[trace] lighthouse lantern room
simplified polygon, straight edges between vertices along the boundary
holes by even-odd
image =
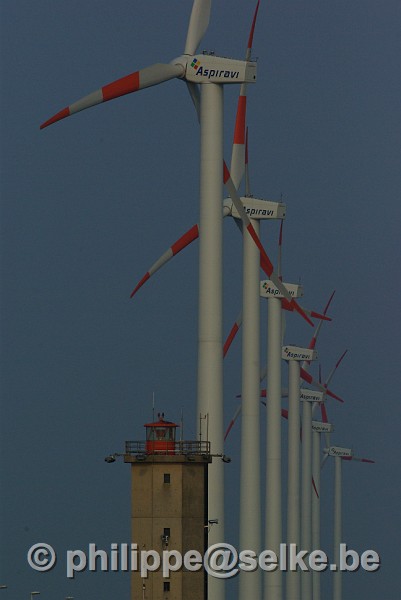
[[[179,426],[172,422],[166,421],[164,418],[164,413],[158,413],[158,421],[145,424],[146,434],[146,454],[175,454],[176,450],[176,430]]]

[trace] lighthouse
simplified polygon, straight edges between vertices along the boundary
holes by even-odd
[[[158,414],[158,420],[144,425],[146,433],[145,440],[125,442],[124,462],[131,464],[131,521],[132,543],[136,545],[138,553],[153,550],[163,559],[163,551],[178,551],[183,558],[188,551],[198,551],[202,557],[207,547],[208,521],[207,509],[208,487],[208,466],[212,459],[210,453],[210,443],[206,441],[185,441],[176,439],[176,432],[179,427],[176,423],[165,420],[164,414]],[[179,570],[170,572],[166,578],[161,565],[157,570],[149,572],[145,578],[139,569],[133,570],[131,578],[131,600],[204,600],[206,596],[206,579],[203,567],[197,571],[187,570],[183,565]]]

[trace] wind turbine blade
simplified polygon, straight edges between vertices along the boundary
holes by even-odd
[[[314,379],[312,377],[305,369],[301,367],[300,371],[300,375],[303,380],[317,388],[319,390],[325,393],[331,397],[343,403],[345,401],[335,394],[325,386],[320,383]]]
[[[247,150],[246,112],[247,98],[247,83],[241,84],[237,107],[231,162],[230,171],[236,189],[239,188],[245,169]],[[258,1],[255,11],[249,36],[245,60],[250,61],[254,33],[259,5]]]
[[[286,323],[287,321],[285,313],[283,311],[282,315],[282,319],[281,334],[281,343],[282,347],[284,345],[284,341],[286,330],[287,325]]]
[[[189,55],[195,54],[205,34],[209,24],[211,8],[211,0],[194,0],[194,2],[190,18],[185,47],[184,54]]]
[[[173,257],[199,237],[199,226],[196,224],[180,237],[151,267],[134,289],[130,296],[132,298],[142,286],[152,275],[169,261]],[[223,207],[223,218],[230,214],[228,207]]]
[[[281,299],[282,309],[284,310],[288,310],[286,311],[292,312],[294,311],[294,307],[291,302],[286,299],[287,298],[283,298]],[[262,263],[261,266],[262,268]]]
[[[317,490],[313,476],[312,477],[312,485],[315,492],[317,498],[319,499],[319,494]]]
[[[318,324],[317,328],[311,340],[309,345],[309,349],[314,349],[316,345],[317,340],[320,333],[323,322],[323,318]],[[335,293],[335,291],[333,291],[324,309],[323,314],[325,316],[330,305],[333,297]],[[310,361],[306,361],[307,364],[310,364]]]
[[[284,221],[282,220],[281,219],[280,226],[278,245],[278,246],[277,269],[279,278],[282,280],[282,250],[283,230],[283,225]]]
[[[242,407],[241,403],[236,410],[235,414],[234,415],[229,424],[225,433],[224,440],[225,441],[228,436],[238,417],[241,411]]]
[[[96,105],[148,87],[156,85],[177,77],[181,77],[184,73],[184,69],[183,65],[158,63],[123,77],[111,83],[88,95],[62,110],[43,123],[40,127],[40,130],[50,125],[82,110]]]
[[[312,317],[318,319],[322,321],[332,321],[332,318],[325,315],[312,310],[303,309]]]
[[[228,426],[224,437],[224,441],[225,441],[229,434],[242,410],[242,405],[240,404],[235,413]],[[288,410],[283,408],[281,410],[281,416],[286,419],[288,420]],[[261,400],[261,404],[263,404],[266,408],[266,401]]]
[[[323,468],[326,463],[328,458],[328,454],[325,454],[323,457],[322,461],[321,462],[321,469]]]
[[[334,290],[331,295],[324,309],[323,314],[325,314],[326,316],[329,307],[335,294],[335,290]]]
[[[246,196],[250,196],[250,186],[249,167],[249,163],[248,142],[248,126],[246,129],[245,150],[245,192]]]
[[[130,296],[132,298],[148,279],[173,257],[199,237],[199,226],[196,224],[175,242],[149,269],[133,290]]]
[[[328,377],[324,385],[327,386],[328,386],[337,369],[345,356],[347,354],[348,350],[345,350],[333,368]]]
[[[328,423],[328,419],[327,412],[324,402],[323,402],[321,403],[320,404],[321,408],[322,422],[327,423]]]
[[[322,422],[327,423],[328,423],[328,419],[326,407],[324,402],[321,402],[320,405],[322,418]],[[325,433],[325,437],[326,447],[330,447],[331,434],[329,432]]]
[[[246,60],[249,61],[251,57],[251,53],[253,44],[253,40],[256,22],[260,3],[260,0],[258,0],[255,10],[252,23],[247,46]]]
[[[318,324],[318,325],[314,334],[309,344],[309,349],[314,349],[316,345],[317,340],[321,330],[322,326],[324,320],[332,320],[326,318],[327,312],[335,293],[335,291],[333,291],[324,309],[322,316],[323,317]],[[304,361],[303,365],[302,365],[305,369],[309,364],[310,366],[310,361]],[[319,376],[319,381],[321,384],[321,379]],[[319,368],[320,370],[320,366],[319,364]]]
[[[302,306],[302,310],[311,317],[318,319],[321,321],[331,321],[333,320],[329,317],[323,314],[317,312],[313,310],[307,309],[303,307]]]
[[[246,84],[241,84],[240,93],[238,100],[233,143],[231,161],[231,175],[236,189],[238,189],[240,185],[245,169],[245,133],[246,129],[245,125],[246,119],[246,106],[247,102],[246,91]]]
[[[236,320],[224,344],[223,349],[223,358],[225,357],[242,323],[242,311],[241,311]]]
[[[312,338],[309,344],[309,349],[314,349],[323,324],[323,320],[326,320],[326,316],[327,312],[336,291],[333,291],[324,309],[322,317],[324,317],[320,321]],[[304,361],[302,364],[302,368],[306,373],[312,361]],[[319,380],[318,384],[321,386],[322,385],[321,380],[321,366],[319,363]]]
[[[335,366],[329,376],[329,377],[323,387],[326,391],[326,393],[332,397],[336,397],[332,392],[328,393],[328,385],[335,371],[341,362],[347,352],[347,349],[337,362]],[[321,409],[322,421],[328,423],[327,409],[324,402],[321,402],[320,405]],[[331,434],[329,433],[325,433],[326,446],[330,448],[330,444]],[[319,365],[319,384],[321,385],[322,376],[321,375],[321,365]],[[338,397],[335,399],[339,399]]]
[[[359,462],[369,463],[371,464],[375,464],[375,461],[370,459],[357,457],[353,456],[349,456],[351,457],[342,457],[343,459],[348,460],[355,460]]]
[[[295,310],[301,314],[311,325],[310,319],[307,319],[305,315],[308,315],[315,318],[322,320],[331,321],[331,318],[311,310],[305,308],[300,305],[292,298],[289,300],[286,298],[282,298],[281,302],[282,304],[282,309],[291,312]],[[262,260],[261,262],[261,267],[263,268]]]
[[[186,81],[187,88],[191,97],[193,103],[197,114],[198,121],[200,124],[200,92],[199,87],[196,83]]]
[[[277,266],[278,276],[282,282],[282,253],[283,231],[283,226],[284,222],[282,219],[280,222],[280,226],[278,243]],[[281,344],[284,345],[284,341],[287,323],[286,314],[282,311],[281,334]],[[286,310],[285,305],[290,306],[290,303],[286,299],[282,299],[281,305],[282,309]],[[291,311],[293,308],[291,305]]]

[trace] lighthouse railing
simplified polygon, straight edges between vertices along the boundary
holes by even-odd
[[[168,441],[165,446],[165,449],[162,441],[157,444],[157,448],[153,447],[152,448],[151,452],[149,452],[149,442],[141,440],[142,441],[125,441],[125,454],[130,455],[138,455],[155,454],[162,455],[166,454],[189,455],[210,455],[210,442],[206,441],[185,440],[172,442]]]

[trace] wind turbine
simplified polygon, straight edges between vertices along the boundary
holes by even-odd
[[[320,477],[321,467],[321,435],[325,433],[326,442],[326,446],[330,447],[330,437],[333,427],[328,421],[325,403],[327,398],[324,392],[322,398],[319,404],[321,412],[322,418],[321,422],[314,420],[312,422],[312,475],[315,488],[316,494],[312,494],[312,549],[319,549],[321,545],[320,540],[320,517],[321,495]],[[321,595],[320,574],[318,571],[313,571],[312,576],[313,600],[320,600]],[[327,388],[336,371],[340,365],[348,350],[345,350],[334,366],[326,380],[323,386]],[[319,381],[321,381],[320,368],[319,370]],[[315,404],[312,410],[316,409],[317,404]]]
[[[310,361],[316,359],[316,351],[312,349],[291,346],[291,351],[286,353],[283,348],[283,357],[289,362],[289,392],[288,415],[288,477],[287,500],[287,544],[295,544],[298,549],[300,546],[300,487],[299,483],[300,453],[300,418],[299,403],[301,394],[300,385],[300,361],[306,360]],[[300,600],[300,571],[288,571],[286,579],[286,600]]]
[[[312,542],[312,506],[313,496],[311,486],[312,480],[317,493],[316,484],[313,477],[312,464],[312,415],[313,407],[322,401],[323,395],[322,391],[312,394],[306,395],[302,404],[302,450],[301,501],[301,548],[309,552],[313,549]],[[313,588],[312,573],[308,571],[302,573],[301,580],[301,594],[303,599],[311,598],[313,593]],[[320,322],[309,346],[311,349],[316,346],[317,339],[320,333],[322,322]],[[324,310],[324,314],[326,314],[334,295],[333,292]],[[302,366],[305,371],[309,369],[310,361],[305,360]],[[327,384],[324,389],[329,389]]]
[[[194,0],[187,36],[184,53],[167,64],[163,63],[156,64],[114,81],[62,110],[42,124],[42,129],[64,118],[89,107],[177,78],[185,80],[200,117],[200,220],[199,284],[198,393],[197,414],[209,414],[209,439],[213,453],[221,453],[223,449],[223,392],[222,359],[222,195],[221,169],[223,162],[223,85],[230,84],[252,83],[256,81],[256,64],[248,61],[239,61],[208,54],[196,55],[197,50],[209,24],[211,5],[211,0]],[[209,513],[218,519],[218,526],[211,529],[210,542],[216,543],[224,539],[224,504],[223,463],[215,460],[209,471]],[[209,597],[224,598],[223,580],[209,577]],[[231,179],[226,168],[224,180],[230,186]],[[200,102],[197,83],[201,86]]]
[[[288,476],[287,499],[287,539],[289,544],[293,543],[304,549],[303,542],[301,545],[300,494],[300,438],[299,434],[300,428],[300,400],[302,401],[304,414],[306,403],[310,409],[312,402],[321,396],[323,392],[314,392],[300,388],[301,372],[301,362],[305,373],[311,361],[316,359],[315,347],[323,321],[320,322],[307,348],[297,348],[283,349],[283,358],[286,358],[289,364],[289,393],[288,416]],[[288,571],[286,579],[286,600],[298,600],[301,595],[301,580],[299,571]],[[305,450],[310,453],[310,435],[305,430],[304,417],[302,423],[302,457],[305,461]],[[302,470],[302,483],[309,476],[308,485],[310,496],[312,478],[310,469]],[[325,317],[334,294],[333,292],[323,312]],[[304,488],[302,492],[304,497]]]
[[[240,474],[240,524],[239,539],[240,547],[252,550],[256,553],[261,552],[261,523],[260,468],[260,415],[259,392],[260,348],[260,312],[259,285],[260,253],[254,242],[246,233],[243,237],[243,313],[242,324],[243,328],[242,347],[242,375],[243,415],[241,431]],[[239,188],[245,169],[248,165],[247,158],[248,148],[247,143],[246,122],[247,86],[245,82],[240,87],[231,160],[231,174],[235,188]],[[257,569],[252,572],[239,574],[239,599],[261,598],[261,570]],[[256,7],[246,52],[246,60],[250,60],[254,31],[259,5],[259,0]],[[257,236],[260,230],[258,221],[252,218],[251,222]],[[249,180],[247,176],[245,196],[249,196]]]
[[[283,538],[282,519],[282,462],[281,407],[281,372],[283,331],[282,308],[282,296],[272,285],[271,281],[261,283],[260,291],[267,290],[267,371],[268,375],[267,384],[267,391],[269,400],[266,404],[267,413],[266,426],[266,485],[265,508],[266,512],[265,535],[266,548],[273,550],[278,557]],[[274,572],[265,574],[265,600],[282,600],[282,574],[279,569]],[[282,280],[281,271],[282,225],[281,223],[279,241],[279,256],[278,267],[280,280]],[[297,297],[303,295],[300,286],[295,286],[292,296]]]
[[[340,545],[342,542],[342,461],[356,461],[366,463],[374,463],[375,461],[365,458],[361,458],[354,456],[352,448],[347,448],[335,446],[331,446],[324,449],[325,456],[324,461],[329,457],[333,457],[335,462],[334,479],[334,507],[333,524],[334,528],[333,547],[334,564],[338,567],[333,572],[333,600],[342,600],[342,573],[340,569]]]

